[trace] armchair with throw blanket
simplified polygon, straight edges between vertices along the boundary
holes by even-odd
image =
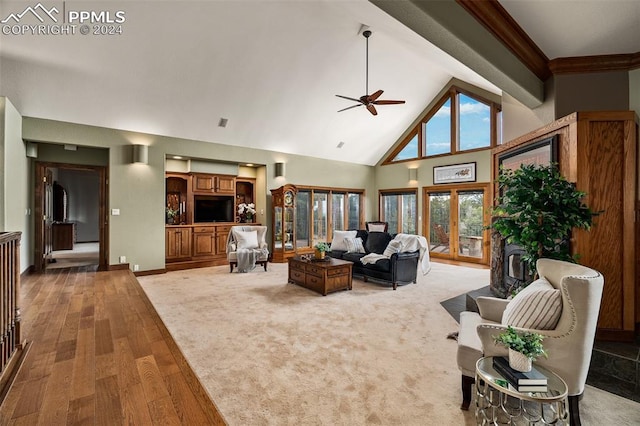
[[[230,266],[230,272],[233,272],[234,265],[238,267],[238,272],[248,272],[254,269],[257,263],[263,265],[265,271],[267,271],[267,266],[269,253],[266,238],[267,226],[250,225],[252,226],[233,226],[229,232],[226,249],[228,259]]]

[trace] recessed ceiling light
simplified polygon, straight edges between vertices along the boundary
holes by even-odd
[[[181,159],[184,157],[180,156],[176,156],[178,155],[174,156],[173,155],[173,159]]]
[[[227,126],[228,120],[227,118],[220,118],[218,125],[219,127],[223,127],[223,128]]]
[[[341,142],[338,143],[337,148],[341,148],[343,147],[345,143],[341,141]]]
[[[251,163],[247,163],[246,166],[247,167],[252,167],[255,165]]]

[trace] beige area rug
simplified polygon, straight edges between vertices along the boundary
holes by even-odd
[[[475,425],[473,413],[461,411],[460,375],[456,362],[456,342],[445,338],[458,324],[439,304],[443,300],[486,285],[489,278],[489,270],[469,268],[433,263],[431,273],[419,277],[418,283],[400,287],[395,291],[386,286],[354,280],[353,290],[334,293],[325,297],[287,282],[287,264],[270,264],[268,273],[259,268],[249,274],[229,273],[227,266],[173,272],[161,275],[138,277],[139,281],[201,381],[230,425]],[[588,386],[581,407],[584,425],[614,424],[619,425],[638,424],[640,404]]]

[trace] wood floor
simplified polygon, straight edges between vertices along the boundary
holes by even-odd
[[[126,425],[225,425],[223,419],[186,362],[130,270],[96,272],[94,267],[80,267],[27,276],[21,282],[22,339],[31,342],[25,361],[0,409],[0,425],[56,425],[61,424]]]

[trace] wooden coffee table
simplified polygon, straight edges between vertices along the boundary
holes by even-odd
[[[329,293],[334,291],[352,289],[352,262],[328,257],[322,261],[304,260],[298,257],[288,258],[288,282],[293,283],[317,292],[325,296]]]

